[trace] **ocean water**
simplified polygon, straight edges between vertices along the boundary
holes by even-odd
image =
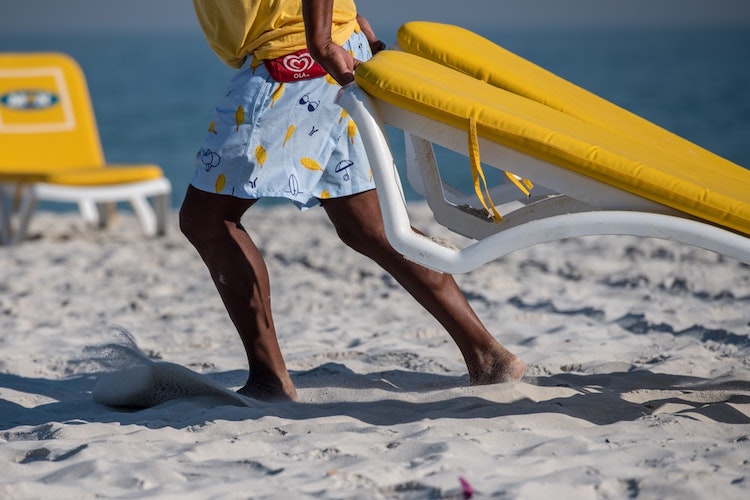
[[[589,90],[670,130],[746,168],[750,167],[750,29],[681,29],[667,30],[648,29],[599,31],[593,30],[573,31],[479,32],[502,46]],[[170,34],[141,33],[128,35],[0,36],[0,51],[30,51],[49,50],[66,52],[77,59],[86,73],[107,161],[115,163],[153,162],[160,165],[173,183],[173,205],[178,207],[192,173],[194,156],[207,129],[214,106],[233,70],[224,66],[209,49],[200,33]],[[450,169],[448,181],[469,191],[472,177],[467,168]],[[403,165],[401,133],[389,130],[397,164]],[[465,162],[464,157],[440,150],[437,156],[442,163]],[[407,187],[407,198],[417,198],[416,194]],[[46,206],[55,210],[69,207]]]

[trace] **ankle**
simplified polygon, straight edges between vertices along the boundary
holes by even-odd
[[[248,380],[248,382],[236,392],[245,396],[264,401],[298,401],[298,396],[294,386],[279,386],[275,385],[271,386]]]
[[[488,348],[476,351],[471,355],[466,357],[466,363],[468,368],[471,385],[485,385],[517,381],[521,379],[525,371],[525,365],[521,359],[498,343],[496,343]]]

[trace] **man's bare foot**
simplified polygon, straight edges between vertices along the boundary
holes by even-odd
[[[525,365],[520,358],[498,344],[490,349],[481,352],[473,362],[467,362],[469,369],[470,385],[486,385],[511,382],[521,380],[525,371]]]
[[[273,383],[263,383],[259,381],[254,381],[248,380],[244,386],[236,391],[239,394],[255,399],[266,401],[298,401],[298,396],[295,388],[290,380],[287,384],[283,384],[279,381],[274,380]]]

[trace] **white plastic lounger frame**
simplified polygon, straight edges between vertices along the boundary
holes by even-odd
[[[685,214],[479,137],[483,162],[501,170],[503,165],[512,165],[513,172],[536,182],[535,195],[543,183],[542,196],[513,199],[514,192],[501,190],[492,194],[504,197],[498,205],[503,221],[496,224],[462,205],[463,200],[440,179],[431,146],[434,143],[466,155],[466,132],[373,98],[353,83],[343,88],[338,101],[356,122],[368,155],[377,187],[387,238],[396,250],[407,258],[435,270],[452,274],[468,272],[497,258],[523,248],[564,238],[591,235],[630,235],[673,240],[710,250],[750,264],[750,238],[695,219]],[[385,134],[384,123],[402,130],[407,134],[409,177],[416,189],[424,194],[437,222],[454,232],[478,240],[462,249],[449,248],[414,231],[410,221],[400,179]]]
[[[0,237],[0,244],[17,244],[26,238],[29,224],[40,200],[57,202],[76,203],[85,222],[96,227],[102,227],[107,223],[103,208],[106,204],[124,201],[129,202],[145,236],[160,236],[165,234],[171,194],[171,184],[165,177],[140,182],[95,186],[74,186],[43,183],[34,183],[24,187],[18,214],[17,227],[10,230],[12,209],[6,209],[7,202],[3,203],[2,216],[5,220],[4,229]],[[152,204],[147,199],[151,198]]]

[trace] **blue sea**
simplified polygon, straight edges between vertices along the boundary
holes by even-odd
[[[479,32],[504,47],[589,90],[662,126],[746,168],[750,168],[750,28],[715,29],[702,28],[654,29],[581,30],[542,30],[511,32]],[[50,50],[66,52],[78,60],[87,76],[106,157],[112,163],[149,162],[159,164],[173,183],[173,205],[178,206],[191,176],[194,157],[210,121],[213,108],[233,70],[224,66],[210,50],[199,33],[168,34],[140,33],[107,35],[99,34],[47,36],[0,36],[0,51],[29,51]],[[468,169],[451,169],[453,184],[468,189],[471,177]],[[390,132],[397,164],[403,164],[400,133]],[[455,155],[440,150],[438,159],[443,162],[464,161]],[[393,43],[394,29],[385,29],[387,43]],[[407,198],[417,197],[408,187]]]

